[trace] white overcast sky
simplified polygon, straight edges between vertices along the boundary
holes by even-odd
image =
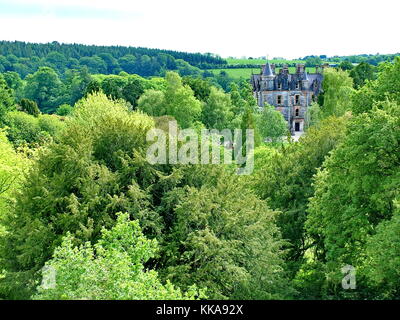
[[[295,58],[313,54],[342,55],[365,53],[394,53],[400,51],[400,0],[337,0],[333,1],[319,0],[282,0],[278,1],[260,0],[147,0],[141,1],[101,0],[0,0],[0,40],[19,40],[33,42],[52,42],[137,46],[193,52],[212,52],[224,57],[233,56],[261,56]]]

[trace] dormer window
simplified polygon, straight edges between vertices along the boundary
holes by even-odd
[[[278,83],[278,90],[281,90],[282,88],[282,84],[280,83]]]

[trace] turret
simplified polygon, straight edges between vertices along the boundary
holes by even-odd
[[[266,65],[263,68],[262,74],[261,77],[264,82],[265,80],[266,89],[269,90],[273,90],[274,75],[273,70],[269,62],[267,61]]]

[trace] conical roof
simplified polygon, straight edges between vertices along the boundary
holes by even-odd
[[[265,76],[273,76],[273,74],[271,66],[269,62],[268,61],[264,67],[262,75]]]

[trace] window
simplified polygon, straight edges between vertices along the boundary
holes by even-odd
[[[300,95],[295,95],[295,103],[297,106],[300,102]]]
[[[300,81],[296,82],[296,89],[299,89],[300,87]]]
[[[299,115],[299,108],[296,108],[295,111],[295,116],[298,117]]]
[[[278,105],[282,104],[282,97],[283,96],[279,95],[277,97],[277,103]]]
[[[282,84],[280,83],[278,83],[278,90],[281,90],[282,88]]]
[[[311,96],[312,101],[315,101],[315,95],[313,93]]]

